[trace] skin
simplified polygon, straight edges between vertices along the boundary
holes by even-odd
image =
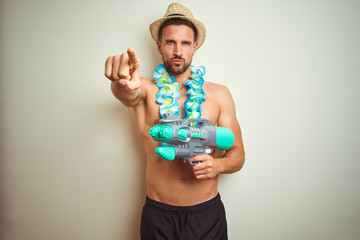
[[[138,130],[144,142],[147,155],[146,182],[148,195],[151,199],[168,204],[179,206],[189,206],[198,204],[214,198],[218,193],[218,175],[224,173],[233,173],[239,171],[243,166],[245,157],[240,127],[236,117],[235,104],[229,91],[225,86],[205,81],[203,87],[206,94],[206,100],[202,105],[202,118],[209,119],[212,125],[226,127],[232,130],[235,136],[235,141],[233,147],[225,153],[215,151],[210,155],[201,155],[193,157],[191,161],[199,161],[198,165],[192,166],[178,159],[171,161],[165,161],[156,155],[155,150],[160,144],[152,139],[147,131],[160,121],[159,109],[160,105],[155,102],[158,88],[152,80],[140,77],[139,73],[140,67],[140,61],[133,48],[128,50],[124,54],[107,58],[105,66],[105,76],[111,80],[111,88],[114,96],[126,106],[133,108],[136,118]],[[194,32],[190,27],[183,25],[170,25],[164,28],[162,36],[157,43],[157,49],[167,66],[168,72],[175,77],[180,86],[180,99],[178,100],[181,110],[181,117],[184,113],[184,102],[187,100],[185,82],[191,76],[191,69],[183,66],[190,63],[197,49],[198,43],[194,41]]]

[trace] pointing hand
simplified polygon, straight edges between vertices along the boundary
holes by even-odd
[[[129,48],[126,52],[121,55],[112,56],[107,58],[105,65],[105,76],[112,81],[117,83],[121,86],[125,87],[125,89],[129,91],[134,90],[139,88],[141,84],[140,81],[139,70],[140,72],[140,62],[138,57],[134,49]]]

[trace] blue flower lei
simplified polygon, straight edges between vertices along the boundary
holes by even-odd
[[[180,109],[179,105],[177,101],[180,97],[180,84],[177,82],[175,77],[169,75],[164,65],[160,64],[156,69],[153,75],[156,86],[160,89],[156,96],[157,97],[156,102],[161,104],[160,109],[160,114],[163,118],[165,113],[170,113],[176,116],[180,114]],[[200,67],[195,71],[191,65],[191,73],[190,79],[185,82],[185,86],[189,89],[188,90],[185,95],[189,95],[185,103],[184,107],[185,111],[184,118],[200,118],[202,109],[201,110],[201,105],[204,100],[205,102],[205,93],[202,88],[204,81],[203,77],[206,72],[203,66]]]

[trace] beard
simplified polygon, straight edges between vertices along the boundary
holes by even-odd
[[[179,75],[183,73],[190,67],[191,63],[191,60],[189,64],[185,59],[184,59],[180,57],[175,57],[170,59],[170,60],[166,61],[165,61],[163,57],[162,58],[163,62],[166,68],[166,69],[170,75]],[[181,59],[183,60],[183,64],[181,66],[177,67],[176,67],[171,64],[171,60],[172,60],[175,59]]]

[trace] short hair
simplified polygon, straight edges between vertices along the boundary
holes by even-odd
[[[165,20],[161,25],[159,29],[158,35],[158,39],[161,41],[163,30],[166,26],[173,25],[185,25],[193,29],[194,33],[194,42],[198,41],[197,40],[197,30],[195,26],[189,21],[185,19],[179,18],[171,18],[166,20]]]

